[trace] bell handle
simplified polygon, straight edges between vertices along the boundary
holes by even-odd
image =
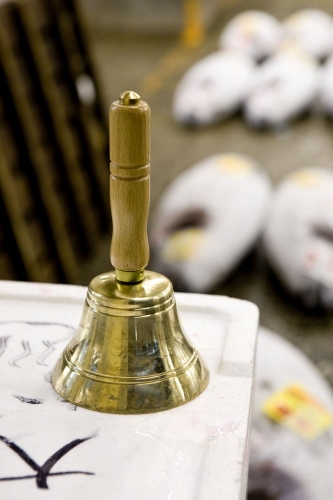
[[[135,282],[143,279],[143,269],[147,266],[149,259],[149,249],[147,231],[150,195],[150,108],[135,92],[126,92],[110,106],[110,190],[111,210],[113,225],[113,232],[110,255],[112,264],[116,269],[116,276],[120,281]]]

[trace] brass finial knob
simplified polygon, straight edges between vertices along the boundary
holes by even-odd
[[[141,98],[140,99],[140,95],[133,91],[124,91],[119,97],[119,103],[122,105],[134,105],[139,103]]]

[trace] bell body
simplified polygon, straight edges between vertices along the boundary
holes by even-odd
[[[73,338],[61,356],[53,372],[52,382],[55,389],[62,397],[76,405],[96,411],[111,413],[138,414],[165,410],[182,405],[198,396],[208,384],[209,375],[198,353],[186,338],[179,320],[171,282],[160,274],[146,271],[144,280],[136,284],[125,284],[116,280],[114,271],[95,277],[90,284],[80,324]]]

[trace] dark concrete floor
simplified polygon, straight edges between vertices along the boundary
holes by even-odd
[[[164,189],[180,172],[199,160],[213,153],[235,151],[247,154],[257,159],[266,169],[274,184],[291,170],[305,166],[319,166],[333,168],[333,125],[323,117],[314,112],[303,118],[281,132],[258,132],[248,128],[239,115],[221,124],[202,130],[186,130],[174,123],[171,116],[171,105],[174,88],[182,73],[195,61],[216,49],[218,33],[227,19],[240,10],[244,2],[240,2],[234,7],[225,8],[217,25],[210,32],[201,46],[194,48],[186,48],[174,37],[161,36],[160,38],[120,36],[92,31],[92,46],[105,98],[106,113],[109,105],[122,91],[131,89],[139,92],[144,100],[148,101],[152,110],[152,164],[151,213]],[[261,324],[285,336],[301,348],[312,358],[333,385],[333,314],[309,313],[288,298],[271,277],[259,245],[257,249],[248,257],[228,281],[212,292],[252,301],[259,306],[261,313]],[[94,254],[83,267],[79,283],[86,285],[92,277],[110,268],[109,257],[110,238],[106,237],[98,243]],[[281,19],[299,8],[312,6],[306,2],[280,0],[269,2],[271,12]],[[323,0],[315,3],[317,8],[326,8],[333,15],[333,4]],[[251,8],[267,8],[267,2],[261,1],[251,3]]]

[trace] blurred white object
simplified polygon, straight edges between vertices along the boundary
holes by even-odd
[[[319,168],[309,168],[296,171],[287,177],[277,188],[270,217],[264,235],[264,243],[268,258],[281,281],[292,295],[299,296],[307,307],[333,308],[333,172]]]
[[[197,292],[205,292],[227,277],[252,246],[263,228],[270,199],[271,188],[269,179],[259,165],[253,159],[235,153],[213,155],[196,164],[175,179],[162,197],[152,224],[150,241],[155,258],[152,267],[171,278],[177,290]]]
[[[325,12],[317,9],[305,9],[295,13],[286,19],[283,23],[285,31],[285,38],[283,42],[284,45],[297,47],[303,51],[318,59],[322,59],[328,56],[333,50],[333,20],[331,16]]]
[[[253,90],[245,101],[245,118],[253,127],[281,127],[298,116],[303,112],[309,109],[318,92],[319,82],[319,76],[317,66],[314,60],[309,56],[294,50],[288,50],[277,54],[262,64],[258,69],[256,84]]]
[[[248,499],[303,500],[331,500],[333,488],[332,466],[333,458],[333,448],[332,444],[333,432],[332,428],[327,432],[313,441],[304,440],[290,430],[274,423],[263,414],[261,408],[263,403],[275,392],[293,383],[297,382],[303,386],[307,392],[326,407],[328,411],[333,412],[333,398],[332,391],[329,385],[313,364],[302,352],[280,336],[263,328],[259,328],[256,367],[255,395],[253,413],[253,423],[251,433],[250,464],[248,486]]]
[[[219,46],[224,49],[238,50],[246,53],[253,57],[257,60],[261,60],[269,56],[274,52],[281,41],[283,34],[283,30],[280,22],[271,15],[261,11],[251,10],[240,13],[236,16],[226,25],[221,34],[219,40]]]
[[[324,112],[333,118],[333,55],[326,62],[326,63],[322,70],[322,76],[320,96],[320,103],[322,108]]]
[[[209,55],[198,62],[187,71],[179,83],[174,93],[173,113],[176,120],[184,125],[197,126],[204,126],[221,120],[229,116],[238,109],[252,87],[254,74],[254,63],[248,55],[239,53],[218,51]]]
[[[94,103],[96,99],[96,91],[94,83],[92,79],[89,75],[82,73],[76,79],[76,87],[79,98],[82,104],[86,105],[90,105]]]

